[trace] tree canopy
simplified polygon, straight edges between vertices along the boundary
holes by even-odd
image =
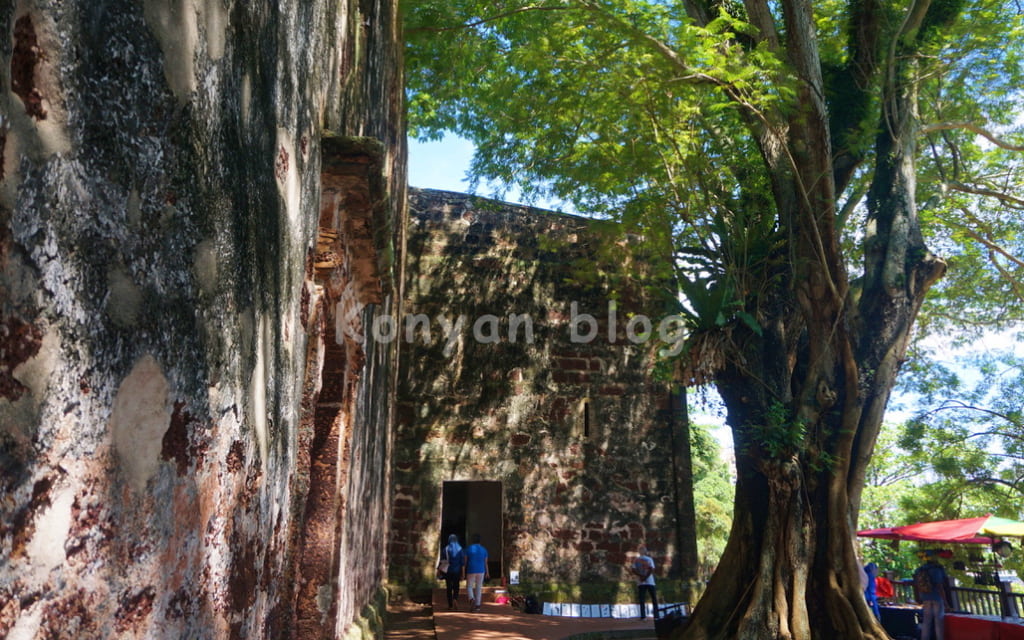
[[[477,148],[471,176],[521,188],[527,198],[554,198],[572,203],[581,211],[628,221],[658,219],[653,228],[669,228],[683,244],[722,250],[719,227],[743,228],[735,216],[751,217],[748,199],[760,191],[766,214],[753,219],[771,230],[770,183],[759,181],[760,152],[749,134],[751,126],[771,126],[770,116],[798,99],[792,69],[778,51],[786,29],[767,3],[758,19],[771,22],[765,36],[749,13],[755,5],[633,1],[441,2],[406,0],[410,119],[413,134],[428,139],[452,131],[473,141]],[[930,19],[915,30],[914,74],[920,85],[917,180],[917,199],[928,241],[952,266],[927,307],[928,329],[945,330],[1014,325],[1024,313],[1024,253],[1020,231],[1024,140],[1020,139],[1023,21],[1012,2],[916,4]],[[815,2],[813,20],[839,178],[837,221],[851,266],[859,260],[871,156],[877,130],[881,73],[873,78],[864,65],[881,66],[879,44],[896,47],[892,33],[909,14],[903,3]],[[766,228],[752,228],[750,236],[767,236]],[[895,71],[890,59],[885,74]]]
[[[1014,325],[1024,309],[1021,231],[1024,133],[1021,126],[1022,20],[1014,3],[964,0],[737,1],[609,0],[408,0],[405,4],[410,115],[415,135],[427,137],[451,130],[474,141],[478,150],[471,169],[475,176],[517,186],[527,195],[558,197],[643,237],[678,285],[691,334],[678,369],[681,384],[714,383],[723,397],[738,456],[734,522],[721,563],[687,630],[686,638],[884,638],[860,596],[852,539],[868,468],[897,373],[907,356],[915,325],[935,333]]]

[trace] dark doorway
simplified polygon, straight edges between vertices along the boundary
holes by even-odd
[[[481,537],[481,543],[488,551],[488,569],[492,579],[499,579],[503,577],[502,564],[503,549],[502,540],[502,491],[500,482],[492,481],[448,481],[443,483],[442,492],[441,545],[447,544],[448,535],[455,533],[459,538],[460,544],[467,546],[471,543],[470,536],[478,532]]]

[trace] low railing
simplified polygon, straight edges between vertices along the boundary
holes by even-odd
[[[914,603],[915,601],[914,591],[912,582],[908,580],[909,581],[893,581],[894,593],[893,602],[905,604]]]
[[[1024,617],[1024,594],[1014,592],[1009,594],[1009,599],[1012,607],[1011,611],[1013,612],[1012,616],[1007,617],[1017,617],[1019,618]]]
[[[967,611],[974,615],[997,616],[1003,616],[1002,592],[987,589],[954,587],[949,591],[953,602],[953,609],[959,611]]]
[[[1024,610],[1024,594],[1011,592],[1009,583],[1001,581],[996,589],[986,589],[954,586],[950,590],[953,610],[967,612],[974,615],[991,616],[1006,618],[1020,618]],[[897,603],[915,603],[913,583],[909,581],[893,582],[895,594],[893,601]]]

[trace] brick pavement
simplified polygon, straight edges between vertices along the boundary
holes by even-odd
[[[432,607],[428,605],[409,603],[389,606],[388,629],[385,635],[386,640],[560,640],[579,634],[607,632],[607,638],[655,638],[653,620],[594,618],[572,618],[525,614],[505,604],[484,603],[478,613],[469,612],[464,592],[461,597],[461,608],[457,611],[448,611],[443,588],[434,591],[432,616],[428,613]]]

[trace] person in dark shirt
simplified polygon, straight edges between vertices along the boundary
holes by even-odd
[[[458,609],[458,601],[460,581],[465,577],[465,554],[456,534],[450,534],[448,544],[442,552],[442,559],[448,561],[448,566],[444,576],[449,610]]]
[[[944,621],[945,607],[948,600],[946,571],[938,561],[938,552],[934,550],[929,550],[924,553],[928,561],[914,572],[914,587],[917,600],[922,606],[921,640],[944,640]]]

